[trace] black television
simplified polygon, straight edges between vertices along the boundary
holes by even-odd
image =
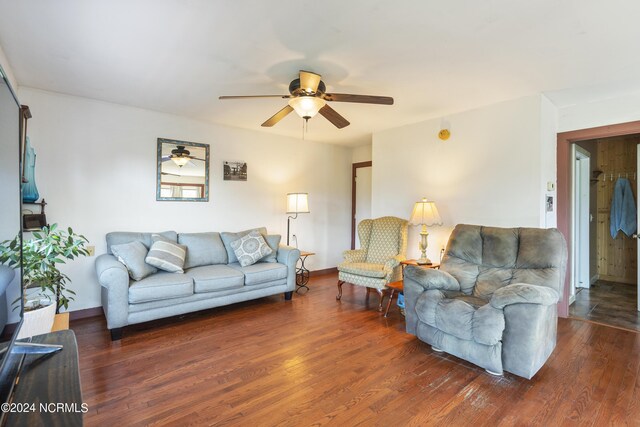
[[[0,66],[0,237],[0,241],[11,240],[17,235],[22,237],[21,204],[21,168],[20,105],[14,92],[9,83],[4,71]],[[9,332],[13,326],[5,327],[0,338],[0,403],[6,402],[10,399],[20,368],[24,356],[16,351],[16,338],[22,324],[22,308],[19,301],[17,308],[11,302],[7,303],[8,299],[5,294],[9,278],[16,276],[19,283],[21,275],[20,271],[11,271],[9,276],[6,269],[0,277],[3,282],[0,287],[0,302],[3,306],[0,310],[5,318],[3,324],[8,320],[4,314],[6,305],[6,312],[10,317],[12,313],[19,313],[20,317],[16,326]],[[23,286],[18,286],[20,293]]]

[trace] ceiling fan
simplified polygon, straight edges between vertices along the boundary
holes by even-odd
[[[205,161],[204,159],[198,158],[190,155],[190,151],[186,149],[184,145],[177,145],[176,148],[171,151],[171,155],[167,155],[162,157],[162,163],[171,160],[178,166],[182,167],[193,160]]]
[[[392,105],[394,101],[392,97],[333,93],[326,93],[326,87],[319,74],[307,71],[300,70],[298,78],[290,82],[289,89],[290,95],[219,96],[219,99],[267,98],[274,97],[289,99],[288,104],[262,124],[263,127],[272,127],[291,112],[295,110],[299,116],[307,121],[319,113],[339,129],[346,127],[351,123],[329,106],[326,102],[346,102],[371,104]]]

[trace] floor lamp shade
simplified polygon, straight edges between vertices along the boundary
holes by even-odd
[[[308,193],[287,193],[287,209],[286,214],[309,213],[308,198]]]
[[[286,214],[294,214],[294,216],[289,216],[287,220],[287,245],[289,245],[290,237],[290,219],[296,219],[299,213],[309,213],[308,197],[308,193],[287,193],[287,207]]]

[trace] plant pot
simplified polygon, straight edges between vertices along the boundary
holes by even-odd
[[[56,311],[56,306],[55,301],[51,301],[47,306],[24,312],[23,322],[18,335],[17,339],[22,339],[37,335],[45,334],[51,332]]]

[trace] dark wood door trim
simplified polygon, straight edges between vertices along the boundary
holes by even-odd
[[[351,249],[355,249],[356,222],[355,216],[356,214],[356,177],[358,168],[371,167],[372,165],[372,161],[365,161],[367,162],[352,163],[352,199],[351,222]]]
[[[572,219],[570,215],[571,205],[570,197],[571,193],[571,172],[570,145],[576,142],[594,139],[627,135],[640,133],[640,121],[631,122],[611,125],[565,132],[557,133],[557,227],[565,238],[570,252],[572,246],[571,235]],[[569,304],[570,282],[572,272],[571,257],[568,258],[562,301],[558,305],[558,315],[562,317],[568,317],[569,311]]]

